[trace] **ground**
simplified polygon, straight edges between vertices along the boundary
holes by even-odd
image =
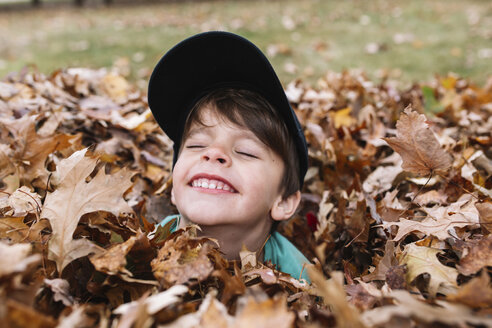
[[[109,8],[93,5],[82,9],[69,6],[47,6],[39,10],[7,10],[0,4],[0,76],[19,70],[26,65],[35,65],[45,74],[61,67],[79,66],[96,68],[117,65],[128,67],[131,80],[141,80],[139,86],[144,88],[151,69],[166,50],[187,36],[205,30],[222,29],[238,33],[250,39],[267,53],[284,84],[298,77],[314,82],[327,71],[341,71],[345,69],[361,68],[368,72],[371,78],[376,78],[386,73],[405,82],[429,81],[435,73],[444,74],[453,71],[482,85],[485,81],[492,55],[492,4],[488,1],[423,1],[328,1],[294,0],[288,1],[219,1],[146,4],[135,6],[117,4]]]

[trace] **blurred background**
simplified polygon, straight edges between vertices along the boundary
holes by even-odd
[[[251,40],[267,54],[284,85],[298,77],[314,86],[318,78],[328,71],[340,72],[349,69],[362,69],[374,80],[388,77],[409,84],[415,81],[424,82],[431,79],[436,74],[445,75],[452,71],[480,85],[484,84],[492,66],[492,1],[486,0],[461,1],[457,0],[404,0],[382,1],[353,0],[341,1],[317,0],[293,0],[261,1],[257,0],[215,1],[200,1],[44,0],[0,0],[0,79],[27,66],[48,74],[58,69],[67,67],[114,68],[144,89],[150,73],[161,56],[177,42],[195,33],[211,30],[225,30],[237,33]]]

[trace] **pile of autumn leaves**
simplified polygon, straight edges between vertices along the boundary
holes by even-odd
[[[45,76],[27,71],[6,78],[0,85],[0,320],[9,326],[50,327],[169,327],[310,327],[431,326],[437,323],[453,327],[492,325],[492,291],[488,266],[492,266],[492,80],[481,89],[455,76],[437,77],[432,83],[398,91],[390,80],[377,85],[358,72],[328,73],[314,89],[295,80],[285,90],[304,128],[309,145],[310,163],[298,215],[278,228],[315,263],[308,269],[313,285],[276,271],[272,265],[257,262],[251,252],[243,251],[241,263],[226,262],[212,240],[196,236],[196,226],[169,235],[167,227],[156,229],[154,224],[175,211],[169,200],[172,145],[153,120],[144,95],[119,75],[104,70],[68,69]]]

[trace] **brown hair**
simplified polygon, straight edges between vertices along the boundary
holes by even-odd
[[[280,186],[284,198],[286,198],[300,189],[299,174],[299,161],[294,141],[281,117],[268,101],[258,93],[244,89],[220,88],[212,91],[197,101],[191,110],[186,121],[183,133],[181,147],[188,136],[190,128],[193,123],[204,124],[201,118],[201,110],[206,107],[214,111],[217,116],[224,119],[229,122],[248,129],[262,142],[281,158],[284,163],[284,174]]]

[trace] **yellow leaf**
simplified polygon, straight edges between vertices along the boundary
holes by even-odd
[[[456,279],[458,275],[458,271],[455,269],[444,265],[440,263],[436,256],[443,251],[429,247],[419,246],[412,243],[407,245],[406,245],[400,264],[406,264],[408,269],[406,278],[408,283],[411,283],[415,278],[421,274],[426,273],[430,274],[429,288],[428,286],[429,293],[434,297],[438,291],[445,294],[456,289],[457,287]]]
[[[330,112],[331,115],[334,122],[335,128],[338,128],[337,129],[342,126],[350,126],[356,123],[356,119],[351,115],[352,107],[348,107],[343,109],[339,110],[334,113]]]

